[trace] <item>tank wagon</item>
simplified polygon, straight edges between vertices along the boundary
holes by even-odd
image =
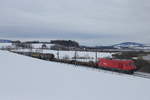
[[[35,58],[46,60],[50,60],[54,59],[54,54],[49,53],[45,53],[31,52],[13,52],[16,53],[23,55],[29,56]]]
[[[99,58],[98,64],[97,62],[98,67],[105,69],[112,70],[112,71],[116,71],[124,73],[133,74],[133,72],[138,68],[134,65],[134,61],[130,60],[123,60],[117,59],[113,59]]]
[[[39,53],[34,52],[30,53],[27,53],[32,57],[37,58],[45,60],[50,60],[54,58],[54,54],[46,53]]]

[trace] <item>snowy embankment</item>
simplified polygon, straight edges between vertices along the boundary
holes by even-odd
[[[57,63],[46,61],[41,60],[28,57],[11,53],[6,51],[0,51],[0,81],[1,79],[0,86],[0,100],[150,100],[150,96],[149,94],[150,90],[149,83],[150,85],[150,80],[148,79],[141,78],[128,75],[121,75],[109,73],[104,73],[103,71],[99,72],[94,71],[86,69],[87,68],[78,67],[74,67],[74,65],[70,65]]]

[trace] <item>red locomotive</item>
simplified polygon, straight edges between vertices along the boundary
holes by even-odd
[[[116,71],[126,73],[131,74],[138,68],[134,65],[134,61],[130,60],[123,60],[113,59],[99,58],[98,65],[98,67],[105,69]]]

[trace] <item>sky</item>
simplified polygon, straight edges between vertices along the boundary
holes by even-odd
[[[78,40],[88,44],[96,45],[111,44],[121,42],[129,41],[133,42],[150,43],[150,27],[149,29],[150,23],[150,0],[0,0],[0,38],[19,39],[67,39]]]

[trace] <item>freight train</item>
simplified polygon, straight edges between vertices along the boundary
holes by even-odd
[[[113,59],[99,58],[97,62],[96,63],[94,62],[83,62],[75,60],[59,59],[55,58],[54,54],[46,53],[30,52],[13,52],[16,53],[32,57],[45,60],[53,61],[58,62],[71,64],[80,65],[88,67],[102,69],[114,71],[123,73],[132,74],[137,70],[137,68],[134,64],[134,61],[130,60],[127,60]]]

